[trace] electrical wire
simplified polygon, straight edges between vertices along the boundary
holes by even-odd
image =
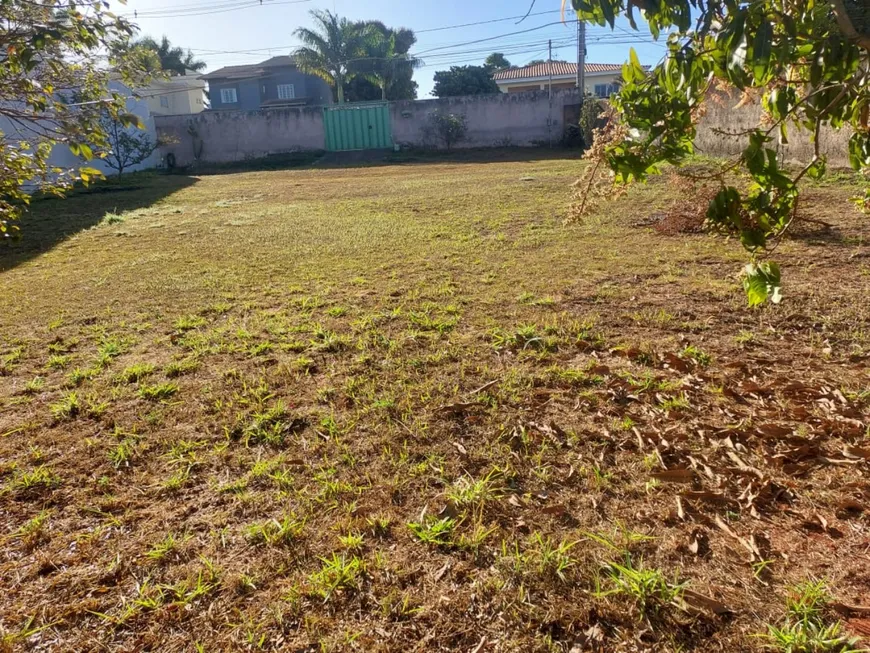
[[[315,0],[265,0],[262,2],[259,0],[245,0],[241,2],[228,3],[220,5],[212,5],[212,8],[208,10],[201,10],[197,8],[193,8],[186,10],[145,11],[141,12],[136,11],[129,13],[123,15],[127,17],[144,18],[177,18],[192,17],[216,14],[225,13],[247,8],[294,4],[301,4],[311,2]]]

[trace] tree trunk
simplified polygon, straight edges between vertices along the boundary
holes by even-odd
[[[344,88],[343,90],[344,79],[343,75],[339,74],[335,75],[336,87],[336,92],[337,100],[338,104],[344,104]]]
[[[859,27],[863,29],[866,25],[856,25],[843,0],[832,0],[832,4],[835,16],[840,30],[848,40],[866,50],[870,50],[870,35],[864,32],[859,31]]]

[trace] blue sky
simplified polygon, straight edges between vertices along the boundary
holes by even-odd
[[[263,0],[262,6],[255,0],[184,0],[174,3],[169,0],[129,0],[126,6],[114,5],[119,14],[137,12],[138,18],[130,17],[139,25],[142,35],[168,36],[173,43],[192,49],[197,57],[207,61],[210,71],[228,65],[255,63],[274,55],[289,54],[297,43],[293,33],[296,27],[310,25],[309,10],[327,8],[351,19],[379,19],[389,26],[413,28],[418,34],[418,42],[414,49],[426,65],[415,73],[421,99],[430,95],[434,73],[451,65],[480,64],[489,52],[502,51],[514,65],[521,65],[533,59],[547,59],[547,40],[553,40],[554,59],[577,61],[576,24],[560,24],[560,0],[537,0],[529,16],[519,23],[519,18],[528,12],[531,0],[484,0],[475,2],[467,0],[367,0],[363,2],[348,0]],[[663,45],[652,42],[648,32],[632,33],[627,24],[622,22],[616,31],[589,26],[587,38],[587,62],[622,63],[627,59],[629,47],[635,47],[643,63],[654,64],[664,53]],[[483,21],[498,21],[486,24],[458,26]],[[565,18],[571,21],[575,17],[569,10]]]

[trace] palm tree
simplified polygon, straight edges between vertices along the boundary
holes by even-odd
[[[416,37],[413,31],[407,28],[391,29],[379,21],[370,21],[358,24],[358,28],[366,35],[366,57],[361,59],[356,69],[365,77],[380,88],[382,99],[386,101],[388,90],[399,77],[405,76],[410,78],[414,70],[423,65],[422,60],[409,54],[409,50],[416,42]]]
[[[172,75],[185,75],[187,70],[200,71],[207,66],[206,62],[195,59],[193,53],[180,47],[173,47],[168,38],[164,35],[159,43],[153,37],[144,37],[135,44],[140,47],[154,51],[159,59],[162,69]]]
[[[344,84],[359,74],[357,64],[359,59],[365,55],[365,47],[372,37],[371,32],[329,11],[313,10],[310,13],[315,23],[315,29],[299,28],[293,33],[305,45],[294,52],[297,65],[301,71],[318,76],[335,87],[338,104],[344,103]]]

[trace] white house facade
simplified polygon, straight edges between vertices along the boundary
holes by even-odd
[[[577,63],[561,61],[550,61],[496,71],[492,76],[502,93],[510,93],[553,89],[552,90],[577,88]],[[608,64],[586,63],[585,68],[585,92],[603,98],[608,97],[617,90],[621,77],[622,66],[618,64]]]

